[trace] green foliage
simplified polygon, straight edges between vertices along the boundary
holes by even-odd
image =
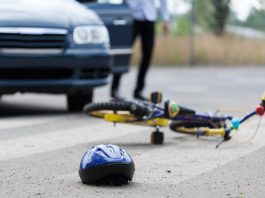
[[[178,17],[173,20],[171,20],[175,22],[171,22],[170,33],[173,33],[171,34],[181,36],[188,35],[190,30],[190,25],[189,16],[190,15],[186,14]],[[158,34],[162,34],[163,32],[163,25],[162,21],[158,21],[156,24],[156,33]]]
[[[213,31],[216,35],[223,35],[230,11],[230,0],[193,0],[194,9],[196,21],[196,24],[204,29]]]
[[[214,33],[218,36],[222,36],[223,35],[225,31],[225,27],[228,21],[230,12],[230,1],[232,0],[186,0],[186,2],[192,3],[194,9],[187,14],[180,17],[178,17],[177,22],[176,29],[175,33],[179,35],[185,35],[189,34],[192,17],[194,17],[195,22],[197,27],[198,26],[203,30],[215,32]]]
[[[225,27],[229,17],[230,9],[230,0],[211,0],[212,5],[214,9],[213,14],[213,22],[211,25],[212,29],[215,33],[215,34],[219,36],[223,35],[225,31]]]
[[[174,32],[175,34],[180,35],[188,35],[190,31],[190,25],[189,16],[187,15],[182,15],[184,16],[180,16],[177,20],[176,29]]]
[[[239,21],[235,21],[237,22],[237,26],[238,25],[249,27],[253,27],[252,28],[260,30],[265,31],[265,10],[262,9],[260,10],[253,8],[251,11],[249,16],[246,21],[241,22]]]
[[[213,16],[212,18],[213,11],[213,7],[211,3],[211,0],[194,0],[194,4],[195,16],[197,25],[198,25],[206,29],[208,29],[210,28],[212,23],[213,23]]]
[[[251,28],[263,31],[265,31],[265,7],[263,8],[262,6],[262,9],[260,9],[252,8],[252,9],[249,16],[248,17],[245,21],[242,21],[238,20],[235,13],[231,13],[229,20],[229,24],[240,26],[250,27]]]
[[[159,21],[156,23],[156,27],[155,30],[156,28],[156,33],[159,34],[161,34],[163,30],[162,23],[163,22]]]

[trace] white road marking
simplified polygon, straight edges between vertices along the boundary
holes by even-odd
[[[265,131],[264,122],[259,131],[259,132],[252,142],[247,144],[241,144],[237,142],[238,138],[246,140],[253,134],[257,125],[257,120],[254,120],[246,124],[235,138],[229,142],[224,143],[218,150],[214,148],[213,142],[201,141],[194,138],[192,143],[187,141],[183,143],[179,142],[175,144],[180,144],[178,147],[172,146],[159,149],[145,154],[135,158],[135,162],[138,166],[138,170],[136,180],[136,182],[152,183],[177,184],[183,181],[228,163],[229,162],[261,148],[265,146]],[[168,174],[164,178],[166,170],[162,167],[167,167],[167,169],[176,170],[178,171]]]
[[[175,135],[170,132],[168,135],[167,142],[172,143],[171,145],[152,150],[139,155],[133,156],[136,167],[134,182],[144,184],[143,186],[148,186],[148,184],[155,184],[159,185],[164,184],[170,185],[174,184],[178,184],[183,181],[189,179],[218,167],[226,164],[236,159],[246,155],[261,148],[265,145],[265,136],[264,123],[261,127],[259,132],[254,140],[249,144],[239,144],[235,139],[225,143],[218,149],[214,147],[218,140],[206,137],[201,140],[197,140],[196,137],[188,136],[186,140],[178,140],[174,139]],[[249,122],[241,131],[238,137],[245,140],[251,136],[255,129],[256,125],[256,121],[252,122]],[[57,181],[77,180],[78,176],[76,172],[65,174],[56,178]],[[170,173],[166,172],[170,170]],[[137,190],[143,190],[142,188]]]
[[[168,90],[169,91],[172,93],[197,93],[208,92],[209,90],[209,88],[204,86],[182,86],[184,85],[181,86],[169,87]]]
[[[166,141],[172,145],[159,148],[137,155],[133,157],[136,165],[136,172],[134,181],[138,183],[147,184],[177,184],[183,181],[228,163],[229,162],[257,150],[265,145],[264,121],[257,136],[250,144],[240,144],[233,140],[222,145],[221,149],[215,149],[213,145],[217,142],[217,138],[212,141],[207,141],[212,138],[202,138],[202,140],[198,140],[194,137],[187,136],[187,140],[176,140],[174,133],[168,132]],[[0,142],[0,161],[5,161],[25,157],[30,155],[43,153],[60,149],[69,148],[76,145],[118,137],[128,134],[138,133],[146,129],[140,126],[125,125],[121,124],[114,128],[111,123],[102,122],[102,124],[96,124],[69,129],[55,131],[47,134],[38,134],[27,137],[22,137],[15,139]],[[245,125],[235,139],[248,139],[255,130],[257,125],[258,119],[253,119]],[[78,177],[75,171],[55,178],[55,180],[65,180]],[[42,121],[48,121],[44,117]],[[173,170],[170,174],[166,172]],[[104,143],[112,143],[110,142],[101,142]],[[149,132],[144,135],[149,135]],[[32,121],[31,124],[36,122]]]
[[[8,129],[12,129],[21,127],[32,126],[38,124],[49,122],[53,120],[56,120],[54,119],[59,117],[57,116],[46,117],[48,116],[44,117],[29,117],[11,118],[0,118],[0,130]]]
[[[27,156],[29,155],[42,153],[55,150],[60,149],[71,147],[80,144],[112,138],[119,136],[136,132],[144,129],[141,127],[124,125],[120,124],[115,129],[111,123],[106,123],[102,122],[102,124],[90,125],[86,127],[83,126],[78,128],[72,129],[67,129],[49,133],[47,134],[41,134],[9,140],[7,140],[0,142],[0,161],[4,161],[18,158]]]

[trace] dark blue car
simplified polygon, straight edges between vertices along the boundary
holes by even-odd
[[[63,93],[67,95],[69,110],[81,110],[84,104],[92,101],[94,87],[106,85],[108,76],[112,72],[118,72],[122,73],[128,71],[128,63],[131,52],[131,19],[129,10],[126,4],[113,4],[106,1],[100,2],[83,1],[84,5],[73,0],[0,0],[0,95],[21,92]],[[127,35],[125,31],[129,31]]]

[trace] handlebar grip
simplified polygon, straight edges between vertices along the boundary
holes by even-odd
[[[218,135],[223,136],[225,135],[225,129],[223,128],[219,128],[217,129],[209,129],[206,131],[206,135],[209,136],[214,136]]]
[[[181,116],[194,115],[197,113],[193,110],[179,105],[177,103],[173,101],[167,100],[165,103],[165,116],[170,119],[176,116]]]
[[[263,116],[265,112],[264,106],[260,105],[258,105],[256,109],[256,114],[260,115],[258,116]]]
[[[265,106],[265,91],[262,98],[262,104],[261,104],[264,108]]]
[[[152,92],[150,95],[150,101],[153,103],[158,104],[162,102],[162,100],[163,96],[161,92]]]

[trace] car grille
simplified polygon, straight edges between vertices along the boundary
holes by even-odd
[[[90,70],[92,69],[83,69],[80,74],[80,79],[94,79],[101,78],[99,79],[107,78],[110,72],[110,69],[106,68],[101,68],[103,69]]]
[[[72,78],[74,71],[73,69],[61,68],[51,68],[53,69],[45,68],[0,68],[0,80],[56,80],[67,79]]]
[[[18,54],[23,53],[58,53],[65,49],[67,42],[67,31],[63,29],[59,29],[37,28],[5,28],[1,27],[0,30],[0,52],[9,54],[12,53]]]

